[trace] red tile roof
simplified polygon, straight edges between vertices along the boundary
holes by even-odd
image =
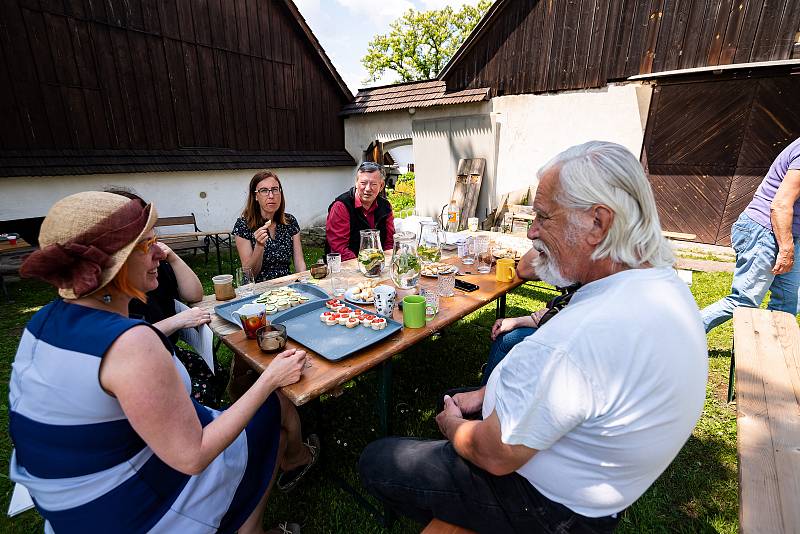
[[[489,99],[489,88],[469,89],[447,93],[445,81],[436,80],[426,80],[428,81],[413,82],[359,90],[353,101],[342,109],[339,115],[350,115],[384,111],[407,109],[413,107],[426,107],[484,101]]]

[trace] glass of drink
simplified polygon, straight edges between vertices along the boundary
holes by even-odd
[[[464,265],[470,265],[474,264],[475,258],[475,252],[474,237],[469,237],[462,242],[458,244],[458,251],[459,257],[461,261]]]
[[[252,296],[254,292],[254,278],[251,270],[247,268],[241,267],[236,269],[236,276],[235,280],[238,290],[237,292],[240,297]]]
[[[425,300],[425,318],[426,322],[431,321],[438,312],[439,304],[439,293],[434,289],[422,289],[420,294]]]
[[[331,279],[331,293],[337,297],[344,295],[346,291],[346,287],[344,287],[344,279],[341,275],[341,255],[338,253],[328,253],[326,258]]]
[[[475,238],[475,252],[477,271],[484,274],[490,272],[493,258],[492,257],[492,250],[488,236],[479,236]]]
[[[444,297],[451,297],[454,295],[455,277],[454,272],[449,274],[442,274],[438,275],[437,280],[437,291],[439,296]]]

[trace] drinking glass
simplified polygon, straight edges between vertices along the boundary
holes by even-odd
[[[338,253],[329,253],[326,257],[331,278],[331,291],[334,296],[339,297],[343,295],[346,291],[346,287],[344,287],[344,279],[341,275],[341,255]]]
[[[254,292],[254,283],[255,281],[251,269],[241,267],[236,269],[235,281],[238,289],[237,294],[241,297],[251,296]]]
[[[326,257],[329,270],[331,274],[336,274],[340,272],[341,268],[341,255],[338,253],[329,253]]]
[[[444,297],[451,297],[454,295],[455,277],[454,272],[449,274],[442,274],[438,275],[437,280],[437,291],[439,296]]]
[[[439,304],[439,295],[436,289],[421,289],[421,295],[425,300],[425,316],[426,322],[432,320],[438,312]]]
[[[458,243],[458,254],[461,261],[464,265],[470,265],[474,264],[475,258],[475,254],[474,237],[469,237],[462,242]]]
[[[480,273],[487,273],[491,271],[492,260],[492,250],[488,236],[479,236],[475,238],[475,252],[477,271]]]

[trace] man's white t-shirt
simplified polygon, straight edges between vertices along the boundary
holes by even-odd
[[[698,309],[687,287],[670,268],[630,269],[585,285],[577,291],[566,308],[512,349],[494,370],[488,381],[483,409],[484,419],[496,410],[501,426],[501,440],[507,444],[521,444],[540,451],[518,470],[541,494],[587,517],[600,517],[617,513],[632,504],[651,485],[675,457],[691,433],[703,409],[708,366],[706,338]]]

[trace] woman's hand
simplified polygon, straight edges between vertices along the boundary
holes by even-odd
[[[275,388],[281,387],[296,383],[300,378],[307,359],[307,354],[304,350],[290,349],[277,354],[267,367],[261,376],[272,380]]]
[[[175,315],[174,318],[179,322],[179,328],[187,328],[196,327],[201,325],[210,323],[211,319],[211,314],[209,310],[197,307],[195,308],[190,308]]]
[[[517,318],[502,318],[497,320],[496,320],[492,328],[491,335],[492,342],[496,339],[499,335],[504,334],[518,327],[517,322]]]
[[[254,235],[256,241],[259,245],[264,246],[270,235],[268,230],[272,223],[272,221],[267,221],[263,226],[255,230]]]
[[[160,260],[165,260],[170,263],[174,262],[178,257],[172,249],[166,244],[162,242],[158,241],[155,245],[160,249],[161,255]]]

